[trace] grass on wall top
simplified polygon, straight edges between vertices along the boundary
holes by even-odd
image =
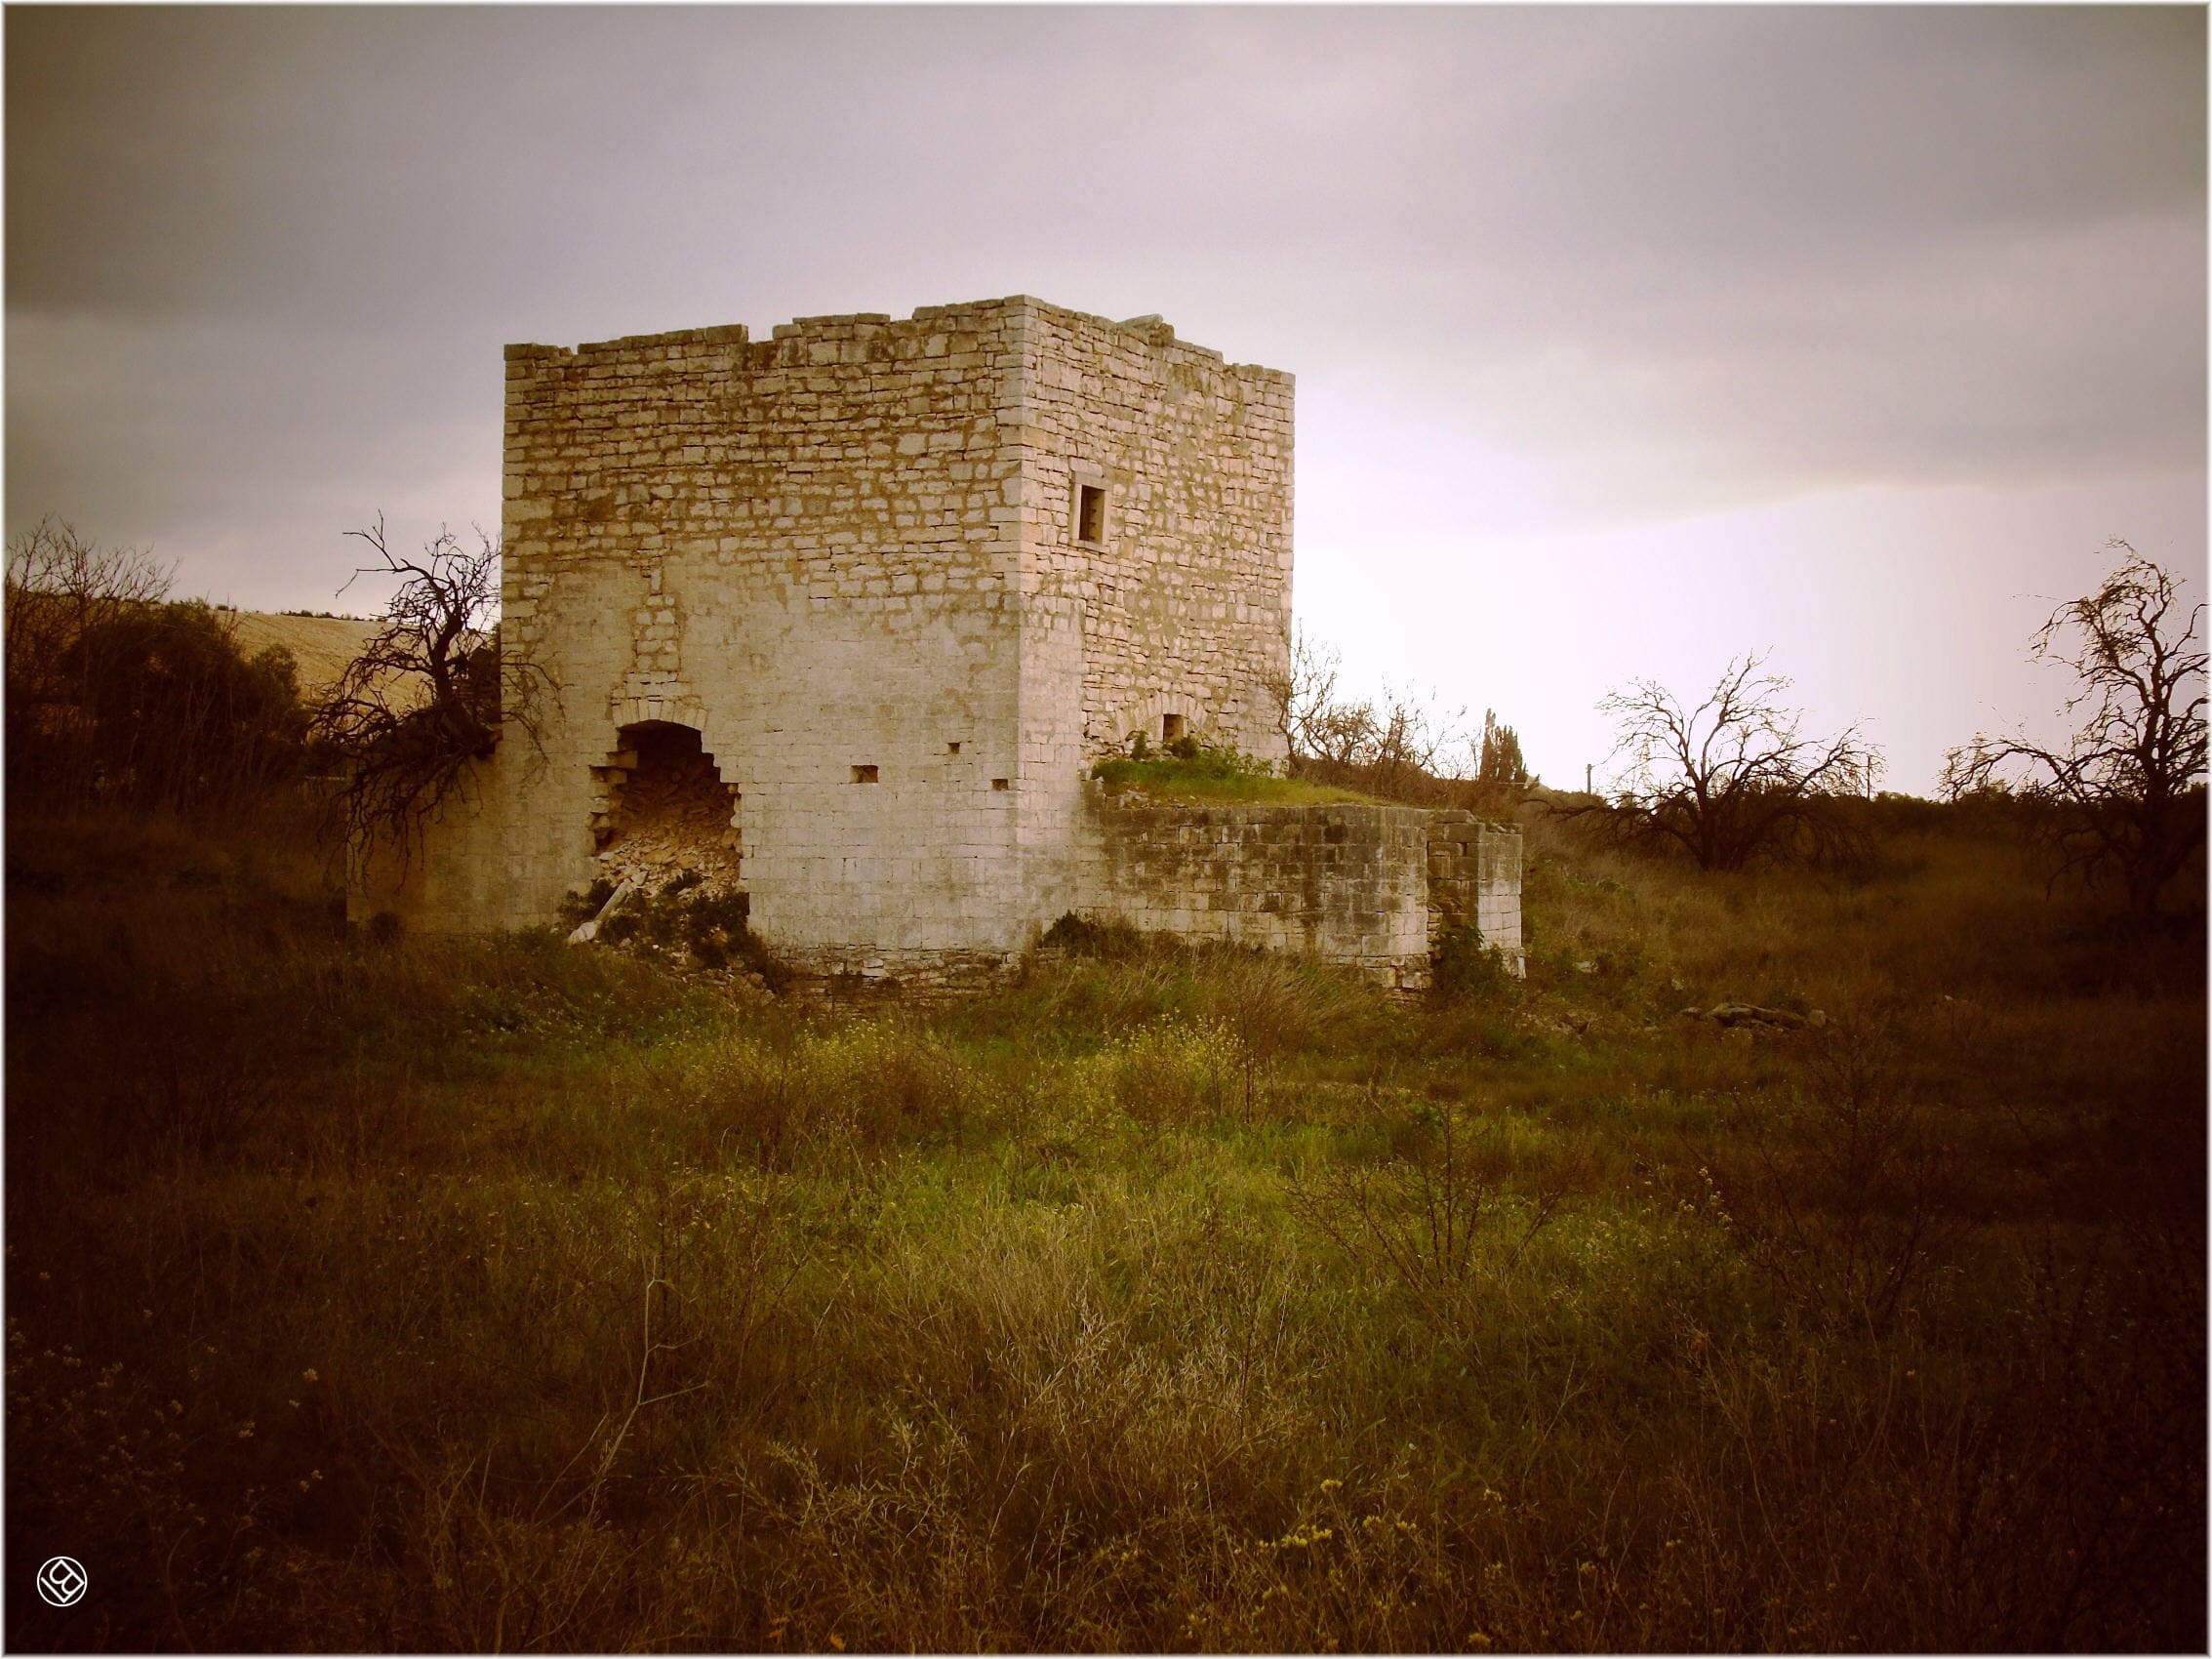
[[[1093,768],[1092,776],[1104,782],[1112,794],[1132,790],[1161,801],[1204,805],[1236,804],[1318,805],[1343,803],[1381,804],[1376,797],[1352,790],[1276,775],[1272,764],[1228,749],[1203,749],[1186,738],[1163,752],[1148,752],[1141,748],[1132,755],[1102,761]]]

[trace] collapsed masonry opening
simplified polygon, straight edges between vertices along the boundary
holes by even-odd
[[[665,721],[644,721],[620,728],[617,748],[604,767],[593,768],[604,791],[591,820],[601,871],[617,884],[634,874],[650,889],[660,889],[687,870],[698,874],[703,892],[742,893],[742,833],[737,825],[739,786],[723,782],[696,728]]]

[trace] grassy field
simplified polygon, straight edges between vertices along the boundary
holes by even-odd
[[[1531,834],[1531,974],[1415,1003],[1279,957],[1138,950],[1038,961],[1003,991],[957,1003],[798,1006],[547,936],[470,944],[348,938],[314,868],[271,830],[213,842],[150,826],[10,823],[8,856],[8,1638],[14,1647],[598,1649],[2201,1649],[2205,1639],[2203,924],[2133,938],[2076,900],[2047,900],[2017,852],[1954,815],[1898,809],[1864,878],[1702,877]],[[64,1614],[22,1591],[35,1562],[60,1552],[86,1563],[93,1589]],[[1731,999],[1821,1018],[1797,1030],[1729,1031],[1680,1013]]]
[[[304,616],[260,612],[236,612],[229,615],[240,648],[248,655],[274,646],[294,657],[302,692],[312,697],[334,685],[357,657],[376,628],[376,623],[352,618]]]

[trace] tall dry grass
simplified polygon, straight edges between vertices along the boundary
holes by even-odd
[[[2202,943],[2111,936],[1988,842],[1939,827],[1893,838],[1871,876],[1700,879],[1538,836],[1531,868],[1532,977],[1422,1005],[1280,957],[1135,948],[1038,961],[1003,992],[958,1004],[803,1012],[543,938],[468,943],[353,938],[284,839],[212,847],[180,830],[11,824],[9,851],[9,1548],[12,1572],[64,1551],[92,1569],[93,1593],[68,1614],[10,1598],[17,1646],[625,1649],[2191,1648],[2203,1645]],[[1738,1040],[1678,1013],[1729,998],[1826,1014],[1826,1030]]]

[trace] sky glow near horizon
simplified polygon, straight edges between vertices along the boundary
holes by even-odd
[[[1537,771],[1570,785],[1611,746],[1597,699],[1634,677],[1696,693],[1737,653],[1765,649],[1817,728],[1863,720],[1899,789],[1931,791],[1947,747],[2016,719],[2047,732],[2066,686],[2023,658],[2050,605],[2093,585],[2112,535],[2205,586],[2205,21],[2201,8],[1289,9],[13,10],[7,12],[7,530],[52,511],[178,565],[178,588],[258,608],[373,609],[342,532],[384,512],[397,539],[498,518],[503,345],[682,329],[1025,294],[1115,318],[1159,311],[1186,339],[1297,376],[1297,616],[1340,652],[1348,690],[1408,689],[1513,723]]]

